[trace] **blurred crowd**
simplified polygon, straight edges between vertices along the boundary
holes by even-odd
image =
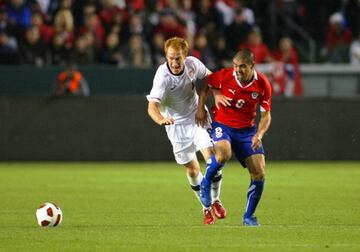
[[[359,0],[327,1],[315,0],[311,1],[301,0],[248,0],[102,0],[0,0],[0,64],[29,64],[38,66],[51,65],[65,65],[69,60],[78,64],[109,64],[121,67],[134,67],[143,68],[156,66],[164,62],[163,47],[164,41],[173,36],[186,37],[191,47],[190,54],[199,58],[212,70],[229,65],[229,61],[237,49],[245,47],[251,48],[255,54],[257,63],[280,62],[273,69],[273,80],[279,82],[279,92],[287,92],[282,79],[285,74],[293,80],[293,93],[301,93],[298,74],[299,55],[295,43],[297,38],[281,19],[284,14],[300,27],[306,30],[319,44],[319,54],[323,61],[338,63],[347,63],[360,64],[359,21]]]

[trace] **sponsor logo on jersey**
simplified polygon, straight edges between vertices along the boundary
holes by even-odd
[[[259,94],[257,92],[253,92],[251,95],[252,98],[255,99],[257,98]]]
[[[227,90],[232,93],[234,95],[235,95],[235,91],[237,90],[229,89]]]

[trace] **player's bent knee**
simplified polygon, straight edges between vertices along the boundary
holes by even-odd
[[[198,176],[199,172],[200,172],[200,168],[199,166],[194,164],[193,162],[190,162],[184,165],[184,166],[186,169],[187,174],[191,177],[195,177]]]
[[[256,181],[264,180],[265,176],[265,170],[263,169],[258,169],[260,170],[255,170],[251,172],[251,178]]]
[[[197,177],[198,176],[199,172],[198,170],[188,169],[187,170],[187,174],[191,177]]]
[[[216,156],[215,156],[218,163],[223,164],[230,159],[231,155],[229,155],[222,153],[217,153]]]
[[[256,174],[257,175],[253,174],[252,174],[251,178],[252,176],[252,180],[259,181],[261,181],[265,179],[265,176],[264,175]]]
[[[230,160],[231,156],[231,151],[230,153],[228,152],[220,152],[220,151],[216,153],[215,158],[216,156],[216,161],[220,164],[225,164],[226,161]]]

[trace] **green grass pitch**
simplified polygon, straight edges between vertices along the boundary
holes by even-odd
[[[141,163],[0,163],[0,251],[182,251],[277,251],[360,251],[360,162],[268,162],[265,191],[257,212],[261,227],[243,227],[241,223],[249,177],[247,171],[234,162],[227,164],[225,168],[222,195],[223,202],[228,211],[228,217],[212,226],[203,226],[200,204],[195,198],[187,182],[183,168],[172,162],[166,163],[145,162]],[[55,202],[62,208],[64,215],[62,225],[54,228],[42,228],[36,225],[35,212],[40,203],[48,201]]]

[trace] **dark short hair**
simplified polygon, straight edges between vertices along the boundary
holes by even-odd
[[[250,49],[246,48],[243,48],[238,51],[233,58],[234,59],[239,59],[243,60],[248,64],[254,64],[255,62],[255,57],[253,53]]]

